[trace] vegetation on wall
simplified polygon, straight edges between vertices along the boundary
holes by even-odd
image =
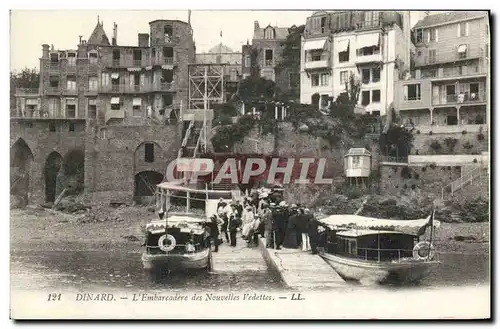
[[[35,68],[31,69],[25,68],[20,71],[16,71],[10,72],[10,108],[12,109],[16,108],[15,92],[17,88],[32,88],[34,89],[39,88],[40,74]]]
[[[284,100],[300,99],[300,74],[301,40],[302,33],[304,32],[305,25],[296,26],[294,25],[288,29],[289,33],[287,37],[281,44],[282,53],[281,54],[280,59],[275,68],[277,75],[288,74],[292,88],[286,93],[281,94],[280,98]]]
[[[453,153],[453,151],[458,141],[458,139],[456,138],[449,137],[445,139],[444,142],[450,153]]]
[[[441,144],[440,143],[437,139],[433,139],[430,145],[430,149],[432,150],[434,154],[439,154],[442,148]]]

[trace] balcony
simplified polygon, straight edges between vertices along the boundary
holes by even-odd
[[[175,82],[164,82],[160,83],[155,83],[153,86],[153,91],[176,91],[176,87],[177,87]]]
[[[111,85],[101,85],[99,88],[99,92],[106,93],[123,93],[127,90],[127,86],[122,84],[113,84]]]
[[[319,69],[328,68],[329,66],[329,62],[327,57],[326,56],[322,56],[320,60],[314,60],[305,62],[304,67],[304,69],[309,70]]]
[[[121,110],[107,110],[105,114],[105,120],[106,124],[110,119],[124,119],[125,117],[125,110],[123,109],[119,109]]]
[[[376,54],[360,56],[357,56],[356,59],[356,63],[357,65],[364,64],[375,63],[379,62],[383,62],[382,56],[381,52]]]
[[[174,62],[174,58],[172,57],[162,57],[160,58],[152,58],[151,61],[151,65],[169,65],[173,66]]]
[[[460,94],[445,95],[447,97],[439,97],[439,99],[433,99],[433,105],[458,105],[483,103],[486,102],[485,91],[477,93],[471,93],[467,92]]]
[[[74,96],[78,94],[78,90],[75,88],[65,88],[62,90],[62,94],[65,95],[72,95]]]
[[[50,62],[49,67],[49,73],[52,74],[59,74],[60,68],[60,63],[58,62]]]
[[[57,86],[49,86],[45,87],[45,94],[48,95],[60,95],[61,93],[61,87]]]
[[[76,64],[72,63],[74,64],[68,63],[66,66],[66,73],[69,74],[67,73],[71,74],[75,74],[77,71],[77,69]]]
[[[84,92],[85,96],[93,96],[98,94],[98,88],[89,88],[87,87]]]
[[[31,96],[38,95],[39,93],[39,88],[16,88],[15,96]]]
[[[264,67],[273,67],[274,65],[274,60],[265,60],[264,63]]]

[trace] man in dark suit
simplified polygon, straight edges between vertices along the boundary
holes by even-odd
[[[318,234],[318,227],[319,225],[317,221],[312,217],[313,218],[309,218],[309,226],[308,235],[309,237],[312,254],[317,254],[318,252],[318,241],[319,243]]]
[[[210,217],[210,221],[206,224],[209,230],[209,235],[208,239],[210,245],[210,240],[214,240],[214,245],[215,247],[214,252],[218,252],[219,242],[219,231],[218,227],[219,221],[216,215],[215,214]]]

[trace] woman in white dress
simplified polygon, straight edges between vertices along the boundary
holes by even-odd
[[[253,210],[251,206],[247,206],[244,211],[242,217],[242,221],[243,225],[242,230],[242,236],[245,240],[247,238],[250,231],[253,227],[254,221],[254,215]]]

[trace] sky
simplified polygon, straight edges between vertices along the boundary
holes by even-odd
[[[126,45],[137,46],[137,33],[149,33],[149,22],[158,19],[175,19],[187,21],[188,17],[188,10],[171,10],[12,10],[10,17],[10,70],[19,70],[25,68],[38,68],[43,44],[54,45],[55,49],[76,49],[80,35],[87,41],[96,25],[98,16],[103,23],[107,35],[111,39],[114,21],[118,26],[118,45]],[[259,21],[260,26],[266,26],[270,24],[274,26],[287,27],[304,24],[307,17],[312,16],[312,11],[205,11],[192,11],[191,18],[197,50],[197,53],[206,52],[212,47],[221,42],[236,51],[241,51],[241,46],[252,39],[254,21]],[[412,25],[417,22],[423,12],[411,12]],[[222,30],[222,38],[219,36]]]

